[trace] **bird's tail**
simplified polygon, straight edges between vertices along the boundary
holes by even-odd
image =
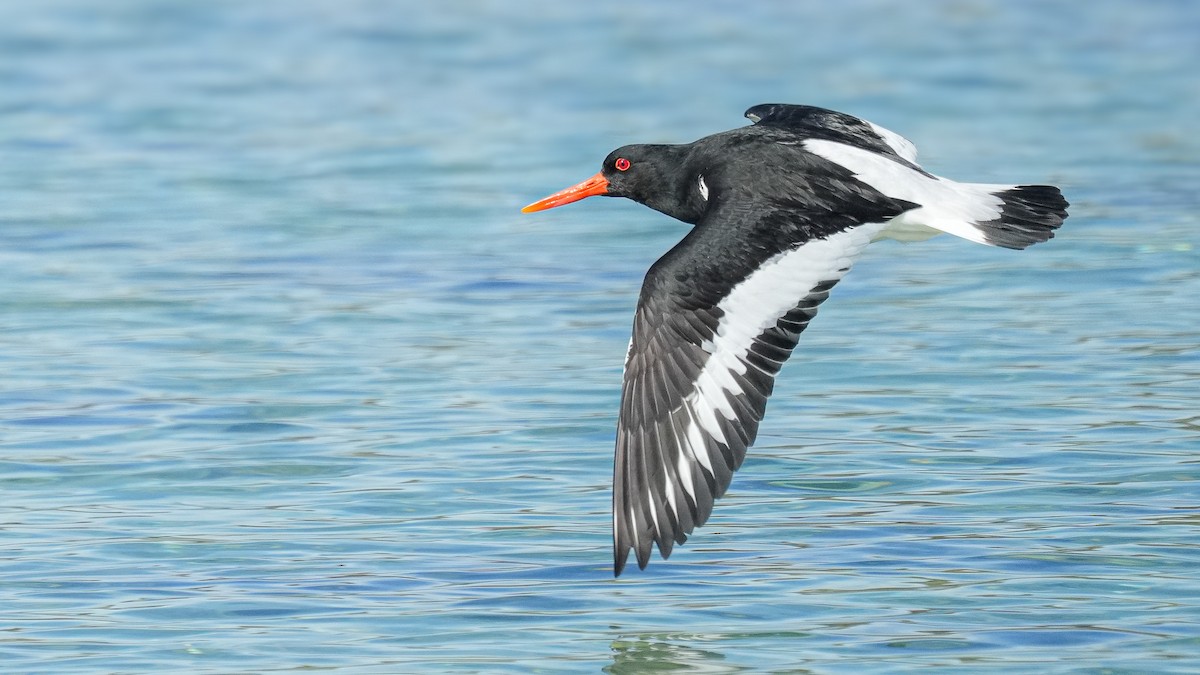
[[[1057,187],[1046,185],[1006,185],[959,183],[942,178],[930,183],[930,200],[927,205],[905,212],[889,222],[888,227],[876,236],[906,241],[923,240],[941,232],[952,234],[975,242],[1012,249],[1021,249],[1052,238],[1067,216],[1068,203]]]
[[[1001,200],[998,217],[992,220],[974,223],[984,238],[983,243],[1014,249],[1023,249],[1033,244],[1045,241],[1053,237],[1056,229],[1066,220],[1068,203],[1057,187],[1046,185],[1025,185],[1012,187],[991,193]]]

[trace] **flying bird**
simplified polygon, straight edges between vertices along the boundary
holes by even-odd
[[[613,496],[614,574],[620,576],[631,549],[643,570],[655,544],[664,559],[710,516],[715,500],[724,494],[755,438],[777,375],[822,302],[870,242],[885,238],[915,242],[944,232],[985,245],[1019,249],[1050,239],[1066,218],[1068,203],[1054,186],[959,183],[922,170],[913,144],[898,134],[851,115],[811,106],[763,103],[744,113],[754,123],[684,144],[630,144],[609,153],[597,175],[523,208],[526,213],[556,207],[592,196],[626,197],[693,226],[681,241],[650,267],[640,292],[625,366],[616,439]]]

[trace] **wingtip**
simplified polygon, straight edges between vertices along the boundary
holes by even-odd
[[[643,570],[648,566],[653,548],[651,547],[640,547],[636,549],[626,546],[622,548],[619,543],[614,549],[614,564],[613,569],[615,578],[619,577],[625,569],[628,561],[629,553],[634,552],[638,569]]]

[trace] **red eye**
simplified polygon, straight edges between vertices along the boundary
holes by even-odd
[[[630,167],[630,161],[625,158],[619,158],[615,160],[614,166],[617,170],[622,171],[627,171]]]

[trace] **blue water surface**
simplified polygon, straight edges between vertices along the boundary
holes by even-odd
[[[319,1],[192,2],[54,0],[0,3],[0,649],[4,672],[815,672],[1191,673],[1200,670],[1200,93],[1200,4],[1180,0],[1013,2],[1003,0],[657,3]],[[1059,183],[1073,205],[1058,238],[1019,253],[943,237],[915,245],[876,243],[834,292],[782,374],[758,443],[709,523],[667,561],[612,579],[609,537],[611,453],[623,357],[641,276],[686,227],[625,200],[595,200],[527,216],[519,206],[593,174],[608,151],[629,142],[684,142],[745,123],[745,107],[779,100],[847,110],[911,137],[930,171],[968,181]]]

